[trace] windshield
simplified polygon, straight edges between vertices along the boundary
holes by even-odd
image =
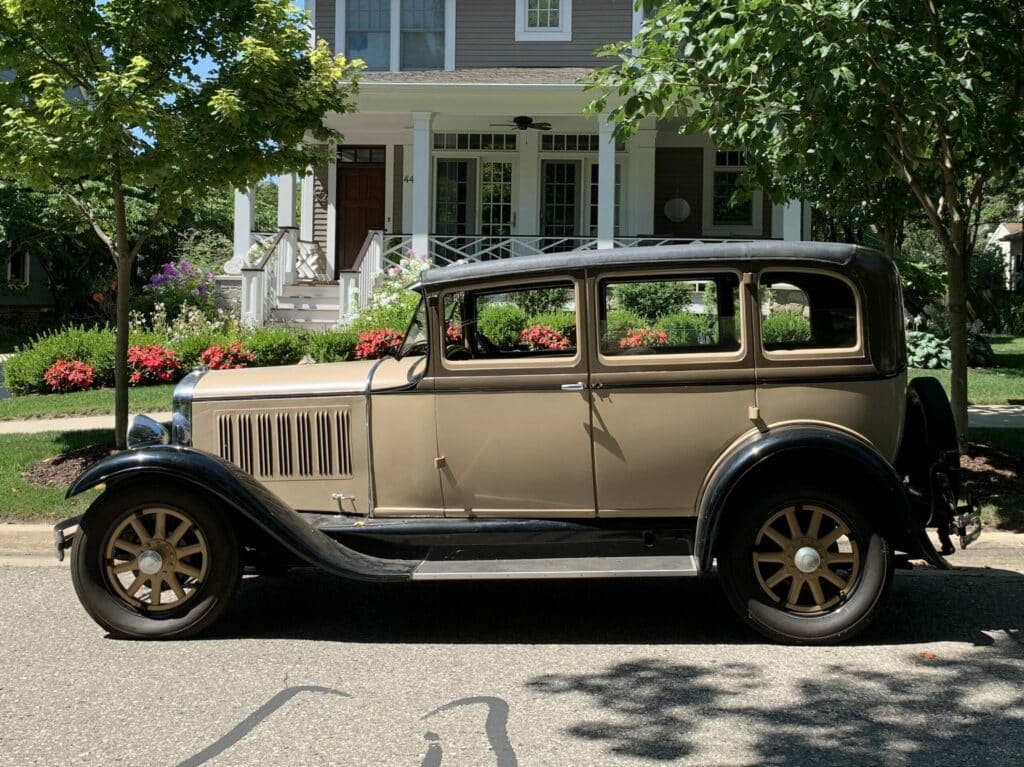
[[[412,318],[398,353],[398,358],[403,358],[407,356],[425,356],[428,349],[426,304],[422,295]]]

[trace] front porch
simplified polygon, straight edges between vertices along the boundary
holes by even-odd
[[[346,140],[325,164],[302,177],[282,176],[279,182],[279,232],[271,234],[252,233],[253,201],[247,192],[236,195],[235,256],[231,265],[243,275],[242,319],[251,325],[273,320],[318,326],[346,322],[368,299],[373,285],[385,268],[408,250],[429,256],[437,265],[581,249],[628,247],[739,239],[808,239],[810,213],[804,204],[772,205],[757,192],[746,202],[732,205],[731,198],[744,169],[742,152],[718,150],[704,136],[682,136],[672,124],[646,124],[629,141],[616,141],[606,118],[582,118],[578,94],[556,111],[548,89],[532,101],[520,100],[513,116],[473,109],[479,99],[447,93],[449,112],[411,111],[379,93],[362,94],[359,114],[336,118]],[[550,129],[516,128],[510,117],[530,113],[534,124],[549,124]]]

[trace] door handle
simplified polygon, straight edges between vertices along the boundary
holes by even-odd
[[[566,391],[583,391],[588,388],[586,383],[579,381],[581,382],[570,383],[561,385],[561,390]]]

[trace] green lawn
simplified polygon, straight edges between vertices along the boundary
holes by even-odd
[[[996,359],[997,368],[978,368],[969,370],[968,377],[969,400],[971,404],[983,405],[1017,403],[1024,404],[1024,337],[993,337],[990,339]],[[949,393],[950,381],[950,370],[930,370],[912,369],[909,377],[932,376],[938,379]]]
[[[47,521],[73,516],[82,512],[96,495],[90,491],[69,501],[64,501],[64,490],[44,488],[28,483],[22,479],[21,474],[28,467],[43,459],[86,446],[111,441],[111,432],[105,431],[95,431],[59,433],[55,432],[26,435],[0,435],[0,519],[5,521],[20,520],[32,520]]]
[[[1009,493],[982,493],[980,498],[983,523],[987,525],[1016,531],[1024,531],[1024,495]],[[1019,455],[1024,454],[1024,429],[971,429],[970,434],[971,441]]]
[[[0,421],[19,419],[105,414],[113,413],[114,389],[99,389],[65,394],[29,395],[0,400]],[[130,411],[142,413],[166,412],[171,409],[171,397],[174,385],[149,386],[129,389]]]

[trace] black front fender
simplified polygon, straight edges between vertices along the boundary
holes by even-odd
[[[381,559],[363,554],[343,546],[309,525],[301,516],[247,473],[217,456],[191,448],[167,445],[153,445],[123,452],[94,464],[75,480],[66,493],[69,498],[104,483],[115,493],[118,484],[126,481],[168,481],[188,484],[214,497],[251,522],[300,559],[327,572],[348,578],[376,581],[408,581],[417,561]]]
[[[799,484],[816,480],[811,467],[831,466],[857,487],[858,491],[872,501],[874,518],[881,521],[891,542],[933,562],[941,561],[931,545],[924,546],[914,524],[904,483],[891,465],[873,446],[853,435],[836,429],[814,424],[795,424],[773,428],[755,435],[731,449],[706,482],[697,504],[698,516],[695,545],[695,552],[702,569],[710,568],[728,505],[736,490],[755,474],[769,482]]]

